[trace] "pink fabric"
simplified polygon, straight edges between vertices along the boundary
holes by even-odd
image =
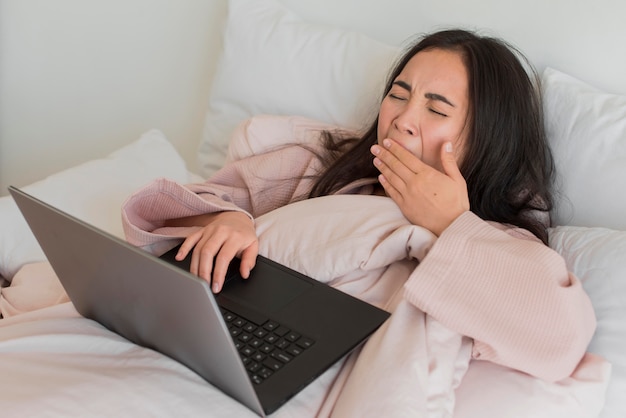
[[[409,303],[435,318],[443,325],[473,340],[473,357],[520,370],[550,381],[565,378],[573,372],[584,354],[595,328],[595,318],[592,306],[579,281],[567,271],[563,259],[551,249],[519,230],[485,222],[468,212],[457,219],[439,238],[426,257],[411,274],[405,285],[404,297]],[[153,251],[164,250],[157,245],[166,241],[171,247],[172,238],[184,237],[189,231],[176,228],[163,228],[164,219],[223,210],[243,210],[254,218],[302,198],[310,185],[307,175],[315,174],[319,166],[313,154],[297,145],[272,148],[285,143],[285,129],[295,129],[274,118],[259,118],[240,128],[234,138],[231,153],[241,159],[231,162],[207,182],[184,187],[164,179],[155,182],[134,194],[124,205],[123,216],[124,229],[130,242]],[[341,190],[342,194],[371,194],[373,179],[366,179]],[[266,138],[278,138],[275,145]],[[305,132],[315,131],[314,126]],[[308,142],[313,137],[305,135]]]
[[[393,314],[368,340],[360,349],[350,355],[340,368],[331,381],[327,379],[316,380],[308,387],[306,396],[300,397],[278,412],[277,416],[360,417],[399,416],[424,417],[451,417],[455,406],[455,390],[468,368],[472,345],[470,339],[446,327],[408,302],[403,296],[403,284],[436,241],[436,236],[426,229],[410,224],[393,201],[385,197],[366,195],[335,195],[295,202],[257,218],[256,230],[259,237],[259,253],[388,311]]]
[[[596,323],[592,305],[579,280],[567,271],[563,258],[556,252],[532,239],[518,239],[519,230],[502,230],[489,225],[470,213],[466,213],[450,226],[438,240],[434,247],[409,279],[405,287],[405,297],[413,304],[453,329],[474,339],[473,357],[511,367],[551,381],[558,380],[571,374],[585,352],[594,332]]]
[[[11,285],[4,288],[0,288],[0,314],[2,318],[7,318],[69,301],[69,300],[61,284],[56,278],[52,269],[48,262],[39,262],[24,265],[14,276]]]

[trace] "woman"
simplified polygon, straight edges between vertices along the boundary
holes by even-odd
[[[241,257],[241,275],[248,277],[259,249],[253,219],[274,209],[302,199],[334,194],[383,194],[392,199],[411,223],[428,229],[439,238],[405,285],[407,301],[455,331],[473,339],[472,356],[512,367],[549,380],[556,380],[570,375],[587,348],[595,327],[594,311],[578,280],[567,273],[563,260],[547,247],[548,213],[552,206],[550,191],[553,167],[544,132],[537,89],[515,52],[503,42],[461,30],[449,30],[426,36],[405,53],[390,75],[376,120],[362,136],[356,138],[327,130],[319,144],[287,146],[233,162],[204,183],[185,187],[159,180],[131,197],[124,207],[123,219],[128,240],[135,245],[147,246],[164,241],[169,235],[186,237],[177,256],[180,260],[191,253],[191,271],[210,282],[215,292],[220,291],[229,261],[236,256]]]

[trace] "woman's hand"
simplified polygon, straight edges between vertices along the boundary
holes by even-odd
[[[459,170],[452,148],[452,144],[448,142],[442,145],[441,158],[444,172],[439,171],[423,162],[396,142],[387,138],[383,142],[384,147],[377,145],[372,146],[372,152],[375,156],[374,163],[381,173],[379,180],[387,195],[394,200],[404,215],[412,224],[421,226],[426,228],[438,236],[459,216],[470,208],[466,182]]]
[[[211,284],[214,293],[218,293],[222,288],[227,270],[230,263],[235,256],[239,256],[241,260],[240,267],[240,273],[243,278],[248,278],[251,270],[255,265],[258,252],[258,240],[253,222],[246,214],[235,211],[227,211],[173,220],[168,222],[168,226],[181,226],[204,225],[202,229],[188,236],[181,246],[176,256],[177,261],[183,260],[192,250],[190,272],[199,276]]]

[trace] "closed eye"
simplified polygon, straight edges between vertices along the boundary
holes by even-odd
[[[397,100],[401,100],[403,101],[407,99],[396,94],[390,93],[389,92],[388,96],[393,99]]]
[[[392,84],[392,89],[388,92],[388,96],[394,99],[399,100],[407,100],[402,94],[407,93],[408,95],[411,91],[411,86],[407,83],[403,81],[397,80]],[[399,90],[401,94],[396,93]]]
[[[439,115],[443,117],[448,117],[448,115],[431,108],[430,107],[429,111],[435,114]]]

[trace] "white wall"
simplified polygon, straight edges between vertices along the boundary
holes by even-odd
[[[26,185],[47,175],[89,159],[104,156],[122,145],[133,141],[148,129],[159,128],[174,143],[193,169],[197,142],[200,137],[212,73],[216,64],[210,51],[220,47],[222,22],[226,13],[226,0],[0,0],[0,195],[4,195],[9,184]]]
[[[457,25],[481,30],[485,33],[500,36],[520,48],[533,62],[539,70],[549,65],[610,92],[626,94],[626,1],[621,0],[368,0],[280,0],[309,20],[327,23],[367,33],[379,40],[393,44],[400,44],[419,33]],[[320,2],[333,4],[329,7],[320,6]]]
[[[149,128],[160,128],[178,149],[193,171],[197,144],[201,135],[204,114],[228,0],[0,0],[0,195],[4,195],[9,184],[26,185],[47,175],[89,159],[103,156],[138,137]],[[309,20],[361,31],[387,43],[400,44],[415,33],[458,24],[478,28],[487,28],[520,47],[540,69],[549,65],[611,92],[626,94],[626,0],[440,0],[435,2],[422,0],[280,0]]]

